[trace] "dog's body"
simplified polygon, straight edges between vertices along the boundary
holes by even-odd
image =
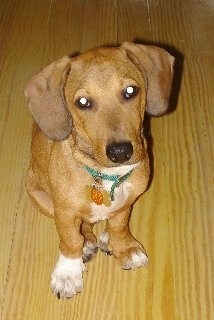
[[[59,259],[52,276],[52,290],[59,297],[68,298],[82,290],[82,273],[84,269],[84,263],[95,255],[98,247],[96,239],[92,232],[93,224],[101,220],[108,220],[105,232],[101,235],[99,248],[106,253],[112,253],[126,270],[147,264],[147,258],[143,246],[132,237],[128,225],[132,205],[138,196],[145,191],[149,177],[149,163],[146,143],[142,132],[142,126],[145,108],[150,114],[159,115],[166,111],[171,87],[173,58],[161,48],[124,43],[121,48],[103,48],[92,50],[75,58],[64,57],[46,68],[29,82],[26,92],[29,107],[37,124],[34,125],[32,144],[32,159],[26,182],[27,191],[39,210],[49,216],[54,217],[60,240],[60,252]]]

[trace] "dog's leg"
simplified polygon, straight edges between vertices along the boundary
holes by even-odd
[[[29,196],[38,210],[42,212],[44,214],[52,218],[53,218],[54,214],[54,211],[53,202],[51,198],[38,184],[35,177],[33,172],[32,167],[30,167],[27,173],[25,182],[27,193],[28,191]]]
[[[106,230],[100,237],[100,246],[101,250],[108,254],[113,254],[121,264],[122,268],[127,269],[138,268],[136,267],[146,266],[148,262],[148,258],[146,252],[144,248],[138,241],[134,239],[130,232],[129,227],[130,209],[118,213],[115,217],[108,220]]]
[[[83,237],[80,232],[81,225],[82,221],[79,219],[72,218],[71,215],[67,214],[64,211],[61,219],[56,213],[55,220],[57,229],[60,239],[60,251],[59,258],[51,278],[51,287],[54,294],[59,298],[64,298],[62,299],[70,298],[77,293],[82,291],[83,285],[83,281],[82,274],[85,268],[82,258],[83,244]]]
[[[84,240],[83,255],[83,261],[84,263],[89,261],[93,258],[94,258],[98,250],[97,240],[94,234],[93,233],[93,225],[95,224],[90,224],[86,222],[83,222],[81,228],[82,235],[84,236]]]

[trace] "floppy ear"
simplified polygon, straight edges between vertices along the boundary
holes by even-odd
[[[158,116],[163,114],[167,111],[170,95],[172,84],[173,68],[174,58],[167,52],[163,49],[158,47],[147,45],[134,44],[132,43],[126,42],[121,45],[126,51],[127,56],[145,76],[147,83],[147,96],[146,111],[150,114],[154,116]]]
[[[63,57],[63,58],[55,62],[48,66],[30,80],[25,90],[25,94],[28,104],[28,106],[32,114],[34,119],[40,128],[48,138],[55,140],[62,140],[67,138],[71,132],[72,126],[72,120],[71,115],[67,107],[64,95],[64,88],[67,77],[70,70],[69,57]]]

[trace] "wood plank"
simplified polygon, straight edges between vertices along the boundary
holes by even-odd
[[[213,238],[213,220],[211,200],[213,193],[213,176],[210,172],[212,165],[210,151],[213,147],[207,145],[207,131],[204,127],[204,119],[207,107],[200,104],[197,87],[198,67],[201,61],[197,61],[194,67],[194,78],[190,68],[185,70],[183,89],[186,93],[181,99],[182,107],[171,118],[172,123],[167,126],[172,129],[166,133],[170,138],[172,148],[168,150],[167,160],[173,157],[171,161],[176,163],[176,166],[170,165],[171,176],[169,179],[170,188],[173,195],[171,202],[171,207],[172,217],[169,219],[174,223],[171,242],[172,246],[171,250],[174,261],[174,277],[177,299],[180,303],[178,306],[180,317],[199,319],[210,318],[213,313],[213,293],[208,283],[213,283],[213,257],[213,250],[210,246]],[[206,123],[206,127],[210,127],[211,121],[211,117]],[[180,129],[176,138],[175,126]],[[206,94],[204,91],[203,100],[205,101]],[[181,173],[179,178],[177,172]],[[191,62],[187,61],[191,65],[193,66]]]
[[[0,204],[0,216],[2,225],[2,229],[0,237],[0,244],[1,248],[0,253],[0,272],[1,276],[0,281],[0,298],[1,306],[5,295],[9,273],[9,266],[11,261],[12,249],[14,242],[14,234],[19,213],[20,191],[22,187],[23,177],[27,167],[27,155],[29,148],[30,120],[29,115],[25,106],[25,101],[23,95],[24,87],[31,69],[28,59],[29,47],[30,38],[26,39],[26,33],[23,33],[23,21],[27,29],[32,32],[30,36],[34,35],[34,41],[31,45],[31,58],[34,52],[39,50],[41,43],[41,39],[37,34],[42,32],[46,19],[45,10],[46,8],[48,13],[48,6],[43,5],[42,8],[30,1],[22,7],[21,2],[10,1],[10,5],[5,1],[1,1],[1,5],[2,23],[0,33],[0,38],[4,40],[4,45],[1,46],[0,67],[0,72],[1,76],[0,81],[1,95],[0,99],[1,103],[0,113],[1,119],[0,126],[1,142],[0,146],[1,164],[0,179],[1,183]],[[31,9],[34,9],[35,25],[30,19]],[[39,52],[34,60],[35,67],[39,57]],[[28,13],[28,18],[24,19]],[[4,27],[8,25],[8,29]]]
[[[167,2],[164,10],[160,10],[155,6],[151,7],[152,21],[166,21],[166,16],[170,17],[169,12],[175,11],[177,16],[173,16],[175,28],[171,30],[170,23],[168,29],[173,31],[172,43],[176,40],[176,47],[182,49],[184,56],[184,70],[179,103],[176,112],[167,118],[162,120],[162,128],[153,126],[152,131],[160,138],[160,132],[164,132],[164,137],[160,140],[165,141],[170,137],[170,144],[164,144],[164,151],[158,150],[163,153],[164,161],[169,169],[167,190],[171,191],[171,197],[167,197],[168,210],[172,213],[168,217],[171,226],[170,255],[172,257],[174,290],[178,319],[211,319],[213,314],[213,293],[212,289],[213,283],[213,250],[210,246],[213,240],[213,220],[211,200],[213,193],[213,155],[213,149],[208,135],[213,136],[214,130],[212,125],[213,113],[212,108],[214,92],[213,85],[213,49],[214,43],[211,34],[211,22],[210,17],[214,15],[209,3],[202,11],[202,3],[192,1],[185,4],[181,2]],[[163,40],[166,28],[162,32],[163,24],[160,29],[155,28],[156,32],[155,37],[160,35]],[[207,33],[206,39],[202,40]],[[165,178],[168,173],[165,171]],[[155,144],[159,142],[155,139]],[[165,42],[170,41],[166,38]]]
[[[45,38],[45,43],[43,61],[43,67],[64,56],[67,55],[78,53],[80,52],[81,45],[82,23],[83,18],[82,14],[84,6],[82,1],[75,0],[75,1],[64,0],[63,2],[59,3],[59,1],[51,1],[50,6],[46,31]]]
[[[85,0],[83,9],[82,18],[82,23],[81,46],[81,50],[82,52],[97,46],[107,46],[116,45],[117,43],[117,0],[94,0],[93,3],[89,0]]]
[[[136,1],[124,0],[118,2],[118,16],[117,20],[118,30],[118,44],[120,44],[124,41],[136,42],[140,43],[144,41],[145,43],[150,39],[151,35],[151,25],[149,7],[147,1]]]

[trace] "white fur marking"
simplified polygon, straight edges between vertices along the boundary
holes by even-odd
[[[100,242],[102,245],[106,245],[107,247],[109,240],[109,233],[107,232],[105,232],[101,234],[100,237]]]
[[[58,261],[56,265],[53,273],[51,277],[51,286],[52,290],[55,295],[65,299],[71,297],[77,293],[82,291],[83,285],[82,272],[84,271],[85,267],[83,263],[82,258],[71,259],[66,257],[60,253]]]
[[[138,268],[142,266],[144,266],[146,267],[148,263],[148,259],[147,255],[140,251],[138,251],[134,253],[133,252],[130,258],[123,266],[124,269],[131,269]]]
[[[145,266],[148,264],[148,257],[146,256],[147,255],[141,252],[135,252],[137,253],[133,253],[132,256],[132,261],[134,265],[134,267],[138,267]]]

